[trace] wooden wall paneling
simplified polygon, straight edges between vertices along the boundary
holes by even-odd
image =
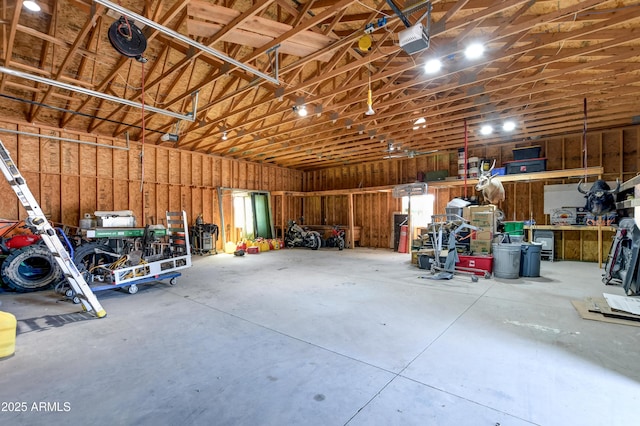
[[[249,185],[248,174],[248,170],[247,163],[240,161],[236,161],[237,167],[237,172],[236,176],[237,182],[237,187],[244,189],[250,189]]]
[[[529,219],[530,213],[530,186],[528,182],[515,182],[513,195],[514,197],[513,202],[512,215],[508,216],[507,220],[522,221]]]
[[[192,161],[194,154],[193,152],[180,151],[179,154],[180,163],[180,167],[179,184],[184,186],[188,186],[192,185]]]
[[[387,231],[387,224],[388,226],[387,217],[388,217],[386,208],[388,193],[380,193],[375,194],[375,200],[376,204],[373,213],[375,217],[375,234],[376,238],[375,247],[384,247],[388,240]]]
[[[182,211],[181,198],[181,186],[177,185],[168,185],[168,197],[169,195],[168,201],[169,211]]]
[[[380,161],[376,161],[373,166],[373,173],[375,177],[374,182],[375,180],[375,186],[381,186],[386,185],[387,179],[387,178],[384,174],[383,165],[384,167],[384,162]]]
[[[191,216],[189,224],[193,226],[198,215],[202,214],[204,219],[204,210],[203,187],[191,187],[189,192],[190,194],[190,200],[189,211],[191,211]]]
[[[583,159],[583,141],[581,136],[576,135],[572,135],[563,138],[564,154],[564,161],[563,168],[565,169],[584,168]]]
[[[143,192],[141,192],[141,184],[139,180],[137,181],[129,181],[129,199],[128,197],[129,205],[128,210],[132,210],[136,219],[139,227],[146,219],[143,210]]]
[[[231,179],[232,170],[231,169],[231,161],[226,159],[222,158],[220,162],[220,186],[225,187],[231,187],[232,184]]]
[[[60,198],[60,145],[59,141],[43,137],[40,140],[40,150],[39,154],[40,162],[40,174],[39,178],[40,186],[39,191],[40,197],[37,199],[43,211],[54,222],[61,223]],[[46,132],[51,136],[58,136],[58,132]],[[11,190],[10,195],[15,194]]]
[[[110,178],[98,178],[97,181],[96,210],[107,211],[114,210],[113,187],[113,180]],[[85,193],[81,193],[81,198],[85,197]],[[85,212],[81,212],[81,217],[84,217]]]
[[[129,181],[125,179],[114,179],[112,184],[113,186],[113,195],[114,199],[113,204],[113,210],[129,210]]]
[[[213,195],[214,189],[210,188],[202,188],[201,193],[201,206],[200,213],[202,213],[202,216],[205,223],[212,223],[219,224],[215,220],[214,214]]]
[[[212,156],[202,156],[201,167],[202,167],[201,172],[201,185],[205,187],[214,187],[213,182],[212,168],[213,160]]]
[[[140,184],[142,174],[141,161],[141,152],[142,154],[141,146],[136,144],[137,145],[131,145],[128,154],[128,164],[127,168],[128,172],[128,180],[131,182],[135,181]]]
[[[61,174],[42,174],[42,178],[40,180],[40,195],[39,202],[44,213],[50,217],[53,222],[62,223],[61,188]],[[16,199],[15,194],[12,190],[9,189],[7,184],[7,195]],[[4,204],[2,194],[0,194],[0,203]],[[2,211],[0,211],[0,217],[5,217]]]
[[[79,151],[80,155],[79,159],[80,163],[80,175],[83,177],[90,177],[94,179],[97,177],[97,148],[93,146],[83,145],[79,145]]]
[[[230,160],[230,166],[231,174],[230,179],[231,183],[231,187],[236,188],[240,188],[245,189],[240,186],[239,177],[239,166],[238,162],[234,160]]]
[[[639,159],[640,155],[638,133],[638,128],[622,129],[622,138],[623,142],[622,146],[623,150],[622,163],[622,177],[621,181],[625,181],[637,175],[640,170],[640,161]]]
[[[169,176],[170,172],[169,159],[169,150],[161,147],[157,147],[155,151],[155,170],[156,180],[158,183],[167,184],[171,181]]]
[[[97,180],[95,176],[89,176],[81,175],[79,183],[79,191],[74,197],[79,200],[79,211],[75,209],[74,216],[74,221],[67,224],[71,225],[79,222],[79,218],[84,217],[85,213],[93,214],[98,208],[98,197]]]
[[[21,173],[30,172],[39,172],[40,168],[40,138],[21,134],[22,135],[18,135],[17,151],[11,151],[10,154],[17,165]],[[38,133],[38,129],[30,126],[20,126],[20,130],[32,133]]]
[[[155,195],[156,205],[157,223],[162,224],[166,226],[166,211],[172,210],[170,207],[170,199],[169,192],[170,184],[165,183],[155,185]]]
[[[190,172],[191,176],[190,175],[191,185],[197,187],[203,187],[203,161],[204,155],[197,153],[191,153],[191,168]]]
[[[622,170],[621,145],[621,138],[622,134],[621,130],[612,130],[610,131],[606,131],[602,133],[603,155],[603,165],[605,172],[603,178],[606,180],[614,180],[621,177]]]
[[[192,224],[194,220],[197,213],[193,211],[192,205],[193,201],[193,196],[192,192],[194,189],[193,187],[185,186],[180,186],[180,194],[181,204],[180,202],[181,210],[185,211],[187,215],[187,220],[189,224]]]
[[[175,150],[168,150],[168,161],[167,165],[168,175],[168,183],[170,184],[177,185],[181,183],[181,156],[179,151]]]
[[[587,134],[587,159],[588,167],[601,166],[602,154],[602,150],[601,135],[603,135],[599,132],[594,134],[590,133]]]
[[[563,149],[563,145],[561,140],[555,139],[544,144],[543,145],[546,153],[547,163],[547,170],[559,170],[564,168]]]
[[[581,231],[581,243],[582,243],[580,260],[585,261],[594,262],[598,262],[598,244],[597,231]]]
[[[495,167],[501,167],[502,165],[502,152],[499,146],[494,145],[490,145],[486,147],[485,152],[485,158],[492,161],[495,159],[496,163]]]
[[[222,159],[219,157],[212,157],[211,171],[211,175],[212,179],[211,186],[215,188],[222,186]]]
[[[43,137],[40,140],[40,152],[39,156],[40,160],[40,173],[59,174],[61,173],[60,158],[61,154],[60,145],[60,141]],[[48,132],[48,135],[59,137],[59,132]]]
[[[156,195],[157,184],[150,182],[145,182],[143,189],[143,195],[142,193],[144,210],[143,221],[138,220],[137,226],[143,226],[162,223],[158,221],[159,217],[164,217],[166,211],[158,212],[157,209],[157,193]]]
[[[563,259],[581,260],[582,248],[581,231],[562,231],[563,237],[563,248],[561,249],[564,253]]]
[[[80,171],[79,170],[79,145],[74,143],[66,142],[61,142],[61,173],[64,175],[78,176]],[[62,137],[66,137],[73,136],[68,134],[62,133]]]
[[[113,178],[113,150],[108,148],[98,147],[96,149],[96,176],[100,178]],[[108,144],[110,141],[102,139],[98,139],[98,143],[104,144]]]
[[[274,175],[275,183],[275,187],[278,188],[285,188],[283,184],[283,180],[282,175],[283,174],[281,169],[279,169],[275,171],[275,177]]]
[[[63,174],[61,178],[62,183],[60,195],[61,195],[61,223],[68,225],[74,225],[79,224],[79,208],[80,178],[77,176]],[[81,214],[87,213],[94,214],[95,209],[84,211]]]
[[[539,224],[545,224],[544,204],[543,199],[544,195],[544,191],[545,181],[533,181],[530,185],[531,192],[530,199],[530,209],[533,214],[533,219]]]
[[[502,145],[501,148],[501,153],[500,155],[502,159],[502,165],[506,162],[513,161],[514,157],[513,154],[513,150],[516,146],[516,144],[512,143],[507,143],[509,144]]]

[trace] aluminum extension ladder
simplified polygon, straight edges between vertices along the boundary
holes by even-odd
[[[35,234],[39,234],[52,254],[72,288],[79,298],[85,311],[93,311],[96,317],[100,318],[105,317],[106,313],[82,275],[77,268],[73,260],[62,244],[27,185],[25,180],[14,163],[2,141],[0,141],[0,167],[6,179],[18,197],[28,214],[28,218],[24,221]]]

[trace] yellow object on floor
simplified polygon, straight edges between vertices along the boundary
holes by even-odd
[[[14,354],[15,349],[17,322],[15,316],[9,313],[0,311],[0,358],[6,357]]]

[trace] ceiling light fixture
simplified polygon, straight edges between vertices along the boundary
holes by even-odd
[[[491,125],[483,125],[480,130],[481,134],[484,135],[490,135],[493,131],[493,129]]]
[[[228,138],[226,130],[224,133],[223,131],[222,140],[225,141],[228,139]]]
[[[476,42],[468,46],[465,50],[465,55],[467,59],[477,59],[481,57],[484,52],[484,46],[480,43]]]
[[[438,59],[432,59],[428,61],[424,64],[424,69],[427,74],[434,74],[440,71],[442,66],[442,62]]]
[[[304,105],[301,105],[297,106],[293,106],[292,109],[295,112],[301,117],[303,117],[307,116],[308,112],[306,106]]]
[[[509,132],[514,130],[516,126],[515,122],[508,120],[503,123],[503,130]]]
[[[27,9],[34,12],[38,12],[42,9],[41,8],[36,2],[31,0],[28,0],[23,2],[23,6]]]

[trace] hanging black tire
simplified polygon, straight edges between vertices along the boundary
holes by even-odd
[[[74,262],[80,271],[84,270],[90,273],[95,266],[112,263],[119,257],[110,255],[106,253],[115,253],[115,250],[110,246],[103,242],[89,242],[81,245],[75,250],[74,257]]]
[[[62,272],[50,251],[46,246],[38,244],[22,248],[11,252],[1,265],[0,270],[3,282],[10,288],[18,292],[32,292],[46,289],[63,279]]]

